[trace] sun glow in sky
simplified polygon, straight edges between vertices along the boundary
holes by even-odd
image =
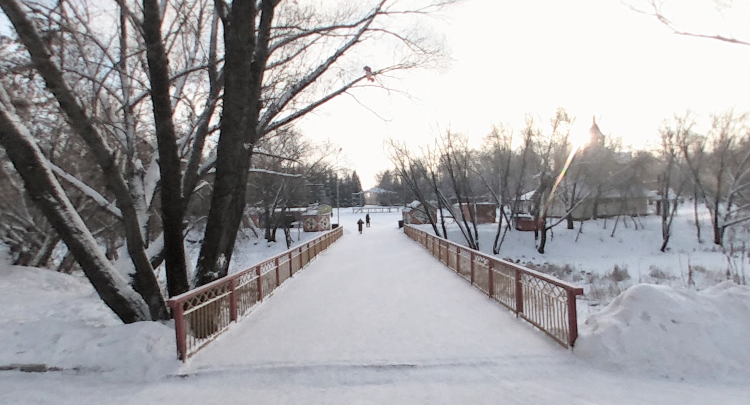
[[[299,123],[305,134],[318,142],[327,139],[340,146],[367,188],[373,186],[376,172],[391,167],[383,149],[383,140],[389,137],[405,141],[414,147],[427,144],[446,129],[468,134],[476,146],[495,124],[508,123],[517,131],[523,127],[526,113],[533,114],[544,129],[558,107],[564,107],[576,120],[572,131],[587,134],[594,115],[604,135],[621,137],[624,144],[640,148],[652,145],[662,121],[689,109],[706,122],[710,114],[734,108],[738,111],[750,111],[750,47],[676,35],[652,17],[634,12],[619,0],[528,0],[520,1],[468,0],[449,9],[439,21],[434,21],[434,29],[446,38],[454,62],[441,71],[413,71],[396,80],[389,80],[388,85],[408,93],[410,97],[372,87],[356,90],[355,97],[342,96]],[[704,33],[730,35],[749,41],[750,35],[742,23],[750,17],[750,2],[735,0],[729,10],[718,12],[712,0],[666,0],[665,9],[682,29]],[[375,56],[368,64],[377,70],[379,62]],[[628,0],[630,4],[646,6],[646,2]]]

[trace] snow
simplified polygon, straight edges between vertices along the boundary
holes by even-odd
[[[103,304],[85,279],[38,269],[0,265],[0,369],[17,364],[42,364],[62,370],[43,373],[0,371],[0,404],[149,404],[178,403],[186,405],[266,403],[283,404],[457,404],[750,404],[748,337],[750,333],[750,290],[727,282],[695,291],[681,286],[636,284],[579,325],[581,334],[576,349],[567,350],[480,293],[413,242],[396,227],[401,213],[371,213],[372,227],[359,234],[354,226],[361,215],[341,211],[345,235],[220,337],[185,364],[176,361],[172,324],[149,322],[123,326]],[[568,254],[579,259],[576,266],[594,263],[629,263],[630,245],[603,238],[600,244]],[[233,257],[251,261],[285,250],[284,242],[269,245],[246,237]],[[557,231],[545,261],[563,256],[561,245],[570,248]],[[722,253],[700,252],[711,267],[726,261]],[[676,250],[663,256],[675,256],[689,236],[675,239]],[[508,239],[503,255],[522,244]],[[622,255],[609,261],[598,256],[616,253],[618,244]],[[644,266],[655,256],[641,251]],[[318,233],[302,233],[301,237],[316,237]],[[587,223],[583,232],[595,233]]]
[[[750,381],[750,346],[747,341],[750,334],[750,287],[736,285],[728,280],[704,291],[676,290],[668,286],[639,284],[628,289],[600,312],[589,317],[580,329],[581,335],[576,346],[576,354],[604,365],[673,378],[682,379],[689,378],[730,379],[746,382]]]
[[[145,322],[123,325],[117,318],[100,300],[87,279],[46,270],[16,266],[0,267],[0,306],[3,310],[0,320],[0,367],[40,364],[65,370],[87,373],[96,372],[105,380],[127,381],[140,381],[173,372],[180,366],[174,357],[174,331],[172,326],[154,322]]]
[[[522,232],[513,230],[508,233],[497,257],[510,260],[541,271],[550,272],[557,277],[584,287],[587,295],[584,301],[578,303],[585,315],[608,303],[628,287],[640,283],[662,284],[682,288],[690,286],[689,273],[692,268],[695,289],[702,290],[727,279],[727,257],[734,256],[739,273],[750,279],[750,273],[742,269],[748,252],[742,253],[742,242],[750,240],[747,232],[740,227],[727,236],[726,246],[740,246],[731,254],[710,242],[711,238],[710,219],[706,210],[701,211],[702,238],[708,241],[698,243],[694,224],[692,207],[690,203],[679,206],[672,228],[672,234],[667,252],[660,252],[662,240],[660,219],[657,215],[620,219],[613,236],[614,218],[575,223],[574,229],[568,230],[564,221],[549,232],[544,255],[537,252],[533,232]],[[498,224],[480,224],[478,228],[480,249],[483,253],[492,254],[492,245]],[[455,242],[465,244],[457,225],[451,222],[448,227],[449,239]],[[432,233],[431,225],[419,225],[420,229]]]

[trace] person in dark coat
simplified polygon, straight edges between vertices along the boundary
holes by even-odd
[[[362,233],[363,229],[363,227],[364,221],[360,218],[357,223],[358,225],[358,229],[360,234]]]
[[[366,215],[366,227],[370,228],[370,217],[368,212]]]

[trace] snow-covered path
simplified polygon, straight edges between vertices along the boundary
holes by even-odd
[[[347,229],[343,237],[248,316],[196,356],[176,375],[143,384],[102,380],[93,373],[78,375],[47,373],[31,377],[18,373],[0,375],[15,390],[0,394],[0,403],[113,404],[337,404],[745,404],[750,403],[748,387],[703,381],[680,382],[657,377],[632,375],[595,367],[521,321],[466,283],[396,229],[396,215],[373,215],[373,226],[360,235],[354,230],[357,216],[341,215]]]
[[[281,291],[219,342],[200,352],[191,363],[190,369],[198,373],[229,368],[312,370],[347,370],[466,367],[507,362],[510,356],[548,357],[552,353],[567,356],[565,350],[517,320],[452,273],[395,227],[396,221],[378,222],[378,218],[360,236],[353,225],[346,229],[346,234]]]

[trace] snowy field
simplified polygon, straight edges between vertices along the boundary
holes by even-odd
[[[713,244],[708,212],[701,212],[702,244],[697,241],[691,205],[681,205],[673,222],[670,241],[666,252],[659,251],[662,242],[660,217],[653,215],[621,220],[603,219],[575,223],[575,229],[567,230],[564,222],[549,231],[545,254],[538,254],[533,232],[509,231],[497,257],[519,263],[584,287],[586,294],[581,310],[586,314],[597,311],[629,287],[639,283],[667,285],[678,288],[687,287],[702,290],[727,280],[727,272],[750,283],[750,236],[745,228],[739,225],[727,232],[725,250]],[[490,255],[498,224],[482,224],[478,226],[480,250]],[[457,243],[466,244],[456,224],[449,221],[448,229],[449,239]],[[432,233],[430,225],[421,225],[421,229]],[[689,286],[691,268],[693,285]]]
[[[0,266],[0,370],[0,404],[208,404],[212,403],[337,404],[497,403],[520,404],[750,404],[750,289],[708,275],[726,270],[727,258],[707,244],[696,244],[693,230],[687,226],[675,238],[670,252],[658,253],[659,228],[642,218],[645,229],[618,228],[615,237],[587,222],[577,242],[567,241],[566,231],[557,228],[544,257],[535,253],[532,234],[516,232],[509,234],[500,256],[524,262],[570,264],[578,273],[607,275],[615,265],[626,267],[631,278],[617,283],[626,292],[595,308],[596,313],[580,320],[580,336],[575,351],[566,350],[489,300],[397,230],[398,213],[372,215],[374,225],[359,236],[354,222],[363,215],[341,210],[345,236],[260,305],[250,315],[185,365],[176,360],[172,323],[121,325],[101,302],[85,279],[38,269]],[[285,250],[284,242],[270,245],[247,238],[238,250],[238,269]],[[698,288],[686,288],[681,276],[688,262],[705,267],[707,276],[697,281]],[[652,266],[660,268],[672,277],[644,278]],[[492,238],[483,234],[479,241],[488,246]],[[638,280],[662,283],[639,285]]]

